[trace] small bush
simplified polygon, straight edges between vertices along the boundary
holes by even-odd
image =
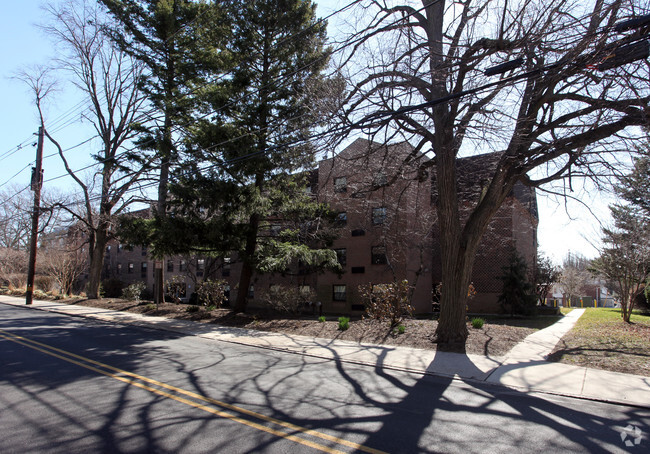
[[[326,317],[324,316],[320,316],[319,315],[318,320],[320,323],[324,323],[326,321]]]
[[[136,282],[131,284],[122,290],[122,297],[128,300],[133,301],[139,302],[141,297],[142,292],[146,289],[146,284],[143,282]]]
[[[299,314],[304,305],[315,298],[316,294],[312,289],[301,288],[289,286],[277,285],[273,285],[262,297],[263,301],[277,311],[286,313]]]
[[[482,328],[484,324],[484,320],[481,318],[473,318],[471,321],[472,327],[476,329],[480,329]]]
[[[37,289],[33,291],[33,298],[39,300],[46,300],[47,298],[47,294],[44,292],[38,289]]]
[[[181,298],[184,298],[186,294],[186,285],[183,277],[178,275],[174,275],[166,281],[165,300],[178,304],[182,302]]]
[[[349,329],[349,317],[339,317],[338,322],[338,329],[342,331]]]
[[[509,264],[503,267],[503,273],[500,278],[502,282],[502,292],[498,300],[504,313],[509,313],[513,317],[515,314],[528,316],[536,314],[537,297],[534,293],[534,286],[528,281],[527,266],[523,258],[515,253],[510,257]]]
[[[125,283],[120,280],[116,278],[106,279],[106,280],[102,281],[102,285],[104,292],[105,297],[110,298],[119,298],[122,294],[122,292],[125,287]]]
[[[150,288],[146,288],[141,292],[140,299],[143,300],[150,300],[148,301],[154,300],[154,295],[153,290],[149,289]]]
[[[389,320],[391,328],[399,325],[405,315],[412,315],[413,309],[410,303],[410,297],[412,288],[406,279],[401,281],[387,284],[365,285],[359,286],[359,292],[364,302],[368,317],[382,321]]]
[[[206,307],[207,312],[208,311],[212,311],[218,308],[214,305],[210,305]]]
[[[12,274],[7,276],[8,285],[9,291],[20,290],[25,291],[26,285],[26,274]]]
[[[221,307],[225,299],[225,293],[227,282],[223,280],[212,280],[208,279],[198,284],[197,289],[197,295],[198,301],[205,306]]]
[[[405,330],[406,330],[405,326],[400,324],[399,326],[398,324],[397,330],[399,335],[405,334]]]
[[[152,303],[145,305],[145,311],[153,311],[157,310],[157,305]]]
[[[51,292],[54,288],[54,279],[49,276],[36,276],[34,280],[35,287],[46,293]]]
[[[189,313],[194,313],[199,311],[200,310],[199,306],[193,305],[186,307],[186,311]]]

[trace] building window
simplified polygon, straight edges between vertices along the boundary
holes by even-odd
[[[225,257],[223,260],[222,277],[226,277],[230,276],[231,268],[231,261],[230,257]]]
[[[375,225],[379,225],[384,224],[386,217],[386,208],[384,207],[381,207],[377,208],[373,208],[372,211],[372,224]]]
[[[168,260],[167,263],[167,271],[169,272],[173,272],[174,270],[174,264],[173,260]]]
[[[248,290],[247,297],[250,298],[254,298],[254,285],[250,285]]]
[[[354,237],[364,236],[365,235],[365,231],[362,229],[356,229],[351,231],[351,236]]]
[[[111,251],[111,245],[108,245],[106,248],[106,253],[110,253]]]
[[[334,178],[334,188],[335,192],[340,193],[348,192],[347,191],[347,178],[345,177],[336,177],[338,178]]]
[[[346,285],[334,285],[333,288],[333,301],[345,301],[347,300],[346,293]]]
[[[352,267],[351,269],[351,273],[354,274],[361,274],[365,273],[365,267],[361,266],[359,267]]]
[[[134,264],[131,262],[129,262],[128,265],[128,274],[132,274],[134,270]]]
[[[148,263],[146,262],[141,262],[141,271],[142,273],[146,273],[148,268]]]
[[[346,250],[347,249],[344,248],[340,249],[334,249],[335,252],[337,256],[338,261],[340,265],[345,266],[347,262],[347,257]]]
[[[122,263],[118,263],[117,266],[117,273],[119,276],[122,272]]]
[[[373,187],[375,188],[379,188],[387,185],[388,183],[388,179],[386,173],[382,170],[375,174],[375,175],[373,179]]]
[[[146,246],[142,246],[141,253],[142,256],[146,256],[148,251],[148,250]]]
[[[179,265],[179,271],[187,271],[187,265],[185,260],[180,260]]]
[[[376,246],[371,248],[371,263],[374,264],[385,264],[387,263],[386,252],[386,248],[383,246]]]
[[[347,213],[345,212],[339,212],[336,219],[336,224],[338,227],[342,227],[346,225],[347,225]]]
[[[118,253],[120,253],[122,251],[123,247],[124,246],[120,243],[119,245],[118,243],[117,252]]]
[[[205,259],[198,259],[197,262],[197,270],[202,271],[205,269]]]

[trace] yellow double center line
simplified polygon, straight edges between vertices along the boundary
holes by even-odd
[[[356,450],[373,454],[383,454],[383,452],[363,445],[283,421],[252,411],[214,399],[112,366],[55,347],[22,337],[0,329],[0,337],[62,360],[159,395],[199,409],[204,411],[282,438],[328,453],[343,453],[344,451],[297,436],[282,430],[264,425],[241,417],[243,415],[254,418],[289,431],[316,438]]]

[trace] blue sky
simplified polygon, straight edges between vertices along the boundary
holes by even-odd
[[[10,186],[17,185],[22,188],[27,185],[31,176],[30,163],[34,161],[36,148],[32,145],[37,141],[35,134],[38,129],[39,121],[33,95],[25,83],[15,79],[18,74],[25,71],[32,72],[37,65],[47,65],[56,52],[51,42],[36,25],[45,19],[40,0],[26,0],[18,2],[6,2],[0,17],[1,66],[0,73],[0,97],[3,107],[0,111],[0,184],[8,183],[0,189],[5,190]],[[59,83],[55,92],[44,104],[46,124],[52,124],[68,109],[75,105],[79,99],[75,93],[69,89],[65,83]],[[87,128],[78,125],[62,129],[57,137],[65,147],[80,136],[82,129],[87,135]],[[44,160],[45,180],[64,174],[64,170],[57,157],[51,157]],[[75,157],[76,164],[91,162],[87,159],[88,149],[85,153]],[[44,150],[45,155],[51,154],[56,150],[46,142]],[[69,184],[65,179],[56,183],[58,188],[67,188]]]
[[[2,104],[0,111],[0,185],[3,192],[14,185],[23,188],[29,184],[31,164],[35,156],[35,148],[31,146],[36,140],[35,132],[38,128],[38,119],[32,95],[23,83],[11,79],[17,72],[39,64],[46,64],[56,51],[50,41],[35,25],[46,20],[41,0],[3,1],[3,12],[0,16],[0,97]],[[539,196],[540,220],[538,235],[540,249],[559,263],[569,250],[593,257],[598,253],[591,244],[598,242],[601,221],[608,222],[609,216],[601,195],[593,191],[577,194],[594,212],[590,211],[576,202],[570,202],[566,208],[563,201],[557,201]],[[46,121],[54,122],[76,105],[80,98],[62,82],[57,93],[45,104]],[[56,156],[45,159],[45,191],[69,191],[73,188],[69,179],[63,178],[47,181],[66,173]],[[64,148],[73,146],[89,137],[89,128],[76,122],[57,132],[57,138]],[[77,169],[89,163],[90,147],[80,147],[71,154],[72,163]],[[319,14],[325,15],[349,2],[337,0],[320,1]],[[55,151],[51,145],[46,144],[44,154],[49,155]],[[24,144],[23,148],[16,151],[16,146]],[[74,111],[73,117],[81,115],[78,111]]]

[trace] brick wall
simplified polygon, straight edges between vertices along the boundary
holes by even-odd
[[[345,253],[342,275],[331,272],[304,274],[295,267],[282,274],[254,275],[252,282],[254,292],[249,301],[252,307],[259,306],[261,297],[272,285],[311,286],[316,293],[316,301],[321,301],[325,312],[339,314],[359,312],[363,309],[357,290],[359,285],[383,283],[406,279],[414,286],[413,303],[417,312],[430,312],[432,294],[441,277],[435,205],[436,191],[432,176],[420,170],[419,164],[428,158],[416,152],[406,143],[387,146],[358,139],[334,157],[322,161],[309,179],[310,188],[317,200],[328,203],[340,213],[340,235],[332,248]],[[498,312],[497,298],[502,288],[499,278],[513,249],[523,256],[532,269],[536,253],[537,208],[534,190],[518,184],[493,219],[480,245],[473,270],[472,280],[478,293],[469,306],[472,312]],[[500,156],[494,153],[458,160],[458,183],[463,211],[467,213],[477,202]],[[153,286],[153,263],[139,247],[118,249],[115,242],[107,254],[107,273],[128,283],[140,280],[145,281],[150,290]],[[174,271],[165,273],[167,277],[180,276],[187,284],[187,298],[194,290],[197,282],[208,277],[225,279],[230,287],[230,300],[236,299],[241,264],[233,254],[228,275],[223,276],[223,259],[213,259],[210,271],[198,276],[192,264],[196,257],[167,257],[163,265],[166,270],[170,260]],[[140,272],[143,261],[148,262],[146,275]],[[179,270],[180,260],[186,261],[187,271]],[[133,272],[128,272],[128,263],[133,263]]]

